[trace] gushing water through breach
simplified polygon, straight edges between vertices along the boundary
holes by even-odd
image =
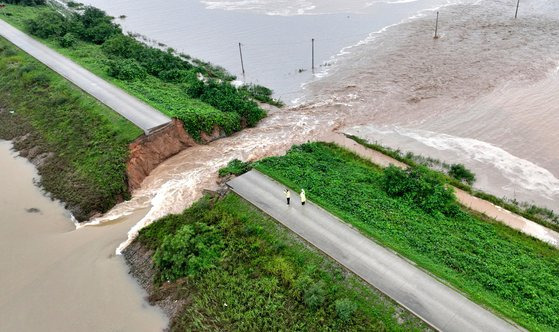
[[[498,94],[511,89],[508,82],[518,82],[517,88],[527,93],[526,100],[538,92],[545,94],[545,100],[559,102],[559,96],[554,89],[529,89],[535,84],[549,79],[549,73],[557,67],[559,44],[550,41],[550,36],[559,33],[559,21],[539,13],[513,21],[504,2],[480,1],[474,5],[446,6],[441,19],[442,37],[435,41],[432,37],[432,20],[426,15],[390,28],[340,57],[337,64],[326,77],[307,86],[308,105],[275,112],[257,126],[207,145],[193,147],[166,161],[146,179],[131,201],[120,204],[107,214],[91,223],[101,223],[132,212],[138,208],[150,207],[150,211],[129,233],[128,240],[119,247],[121,251],[144,226],[169,213],[179,213],[202,195],[202,190],[216,188],[217,170],[233,159],[250,160],[284,153],[291,145],[321,138],[335,130],[351,132],[354,126],[379,128],[395,125],[406,140],[399,140],[399,148],[412,147],[414,140],[444,153],[434,156],[454,162],[476,161],[475,167],[482,189],[501,195],[500,188],[512,188],[519,200],[534,200],[552,207],[557,206],[557,180],[559,165],[541,163],[541,158],[530,153],[532,145],[542,145],[543,158],[552,158],[553,151],[559,151],[557,143],[551,139],[558,130],[556,122],[533,118],[526,128],[513,124],[512,120],[529,117],[531,111],[524,105],[506,105],[499,101]],[[501,122],[469,121],[477,114],[492,114],[493,106],[503,114]],[[483,134],[488,131],[503,133],[498,141]],[[511,138],[517,135],[526,135],[523,143]],[[545,129],[536,136],[529,136],[539,128]],[[549,118],[549,112],[542,110],[542,119]],[[481,105],[493,105],[482,110]]]

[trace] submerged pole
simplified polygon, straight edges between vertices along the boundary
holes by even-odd
[[[238,47],[239,46],[240,59],[241,63],[243,77],[245,74],[244,64],[243,60],[242,49],[242,45],[239,41]]]
[[[313,72],[315,68],[314,61],[314,43],[315,39],[313,37],[311,41],[312,45],[312,68]]]
[[[515,19],[517,18],[518,14],[519,4],[520,0],[517,0],[516,10],[515,15]]]
[[[436,23],[435,30],[434,39],[440,38],[438,36],[438,25],[439,17],[439,13],[437,10],[436,17]]]

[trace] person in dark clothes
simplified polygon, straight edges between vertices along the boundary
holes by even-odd
[[[290,193],[289,189],[286,188],[284,192],[286,198],[287,204],[288,205],[290,205]]]

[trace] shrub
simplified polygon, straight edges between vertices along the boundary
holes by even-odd
[[[170,82],[193,82],[197,80],[195,72],[181,69],[177,69],[175,68],[173,69],[167,70],[160,72],[159,76],[163,81]]]
[[[169,235],[165,237],[162,243],[153,256],[154,263],[160,272],[160,280],[175,280],[179,278],[188,276],[193,277],[197,276],[201,273],[214,267],[216,263],[219,259],[222,248],[222,240],[220,232],[214,227],[201,223],[196,223],[191,225],[186,225],[181,228],[173,235]]]
[[[353,316],[355,312],[357,309],[357,305],[352,301],[346,298],[342,299],[339,299],[335,301],[335,308],[337,316],[343,321],[346,322],[350,320]]]
[[[46,4],[46,0],[3,0],[4,3],[11,4],[22,5],[29,6],[44,5]]]
[[[423,166],[415,167],[404,170],[392,165],[385,169],[383,176],[383,189],[391,196],[396,197],[400,197],[411,202],[427,212],[432,214],[438,212],[449,215],[455,214],[458,210],[456,203],[456,199],[452,188],[447,188],[442,180],[436,173],[429,170]]]
[[[72,1],[69,1],[65,4],[70,8],[74,8],[78,9],[82,7],[83,5],[84,4]]]
[[[107,55],[120,57],[125,58],[134,58],[140,51],[142,47],[136,40],[129,36],[119,34],[111,37],[106,40],[102,45],[102,49]]]
[[[68,33],[67,33],[63,36],[59,38],[59,43],[61,47],[68,48],[73,47],[77,42],[78,41],[78,37],[74,34],[70,32]]]
[[[41,38],[47,38],[64,36],[68,30],[68,23],[66,18],[62,15],[56,12],[48,12],[31,19],[27,20],[25,23],[27,29],[31,34]]]
[[[279,107],[283,107],[284,103],[281,101],[272,97],[273,91],[266,87],[259,85],[253,84],[248,85],[243,85],[241,88],[249,94],[253,98],[258,101]]]
[[[475,174],[469,170],[462,164],[452,164],[448,173],[450,176],[460,181],[464,181],[470,185],[472,185],[476,180]]]
[[[259,107],[255,102],[247,99],[246,94],[239,90],[228,82],[213,80],[207,82],[197,81],[190,86],[187,92],[191,97],[199,99],[225,112],[236,112],[245,120],[248,126],[255,126],[257,122],[266,116],[266,112]]]
[[[82,39],[97,44],[101,44],[110,38],[111,36],[123,33],[118,25],[112,23],[111,17],[107,16],[105,12],[99,9],[89,6],[85,8],[85,9],[82,15],[78,15],[79,20],[83,26],[83,30],[80,31]]]
[[[124,59],[120,60],[113,60],[109,62],[108,73],[111,76],[121,80],[130,81],[145,78],[147,74],[144,68],[134,60],[130,59]]]
[[[305,290],[303,298],[305,303],[310,309],[317,310],[321,306],[322,306],[325,301],[326,297],[326,292],[324,288],[324,283],[321,281],[313,284]]]
[[[251,163],[242,161],[237,159],[233,159],[235,160],[230,161],[226,167],[220,169],[219,172],[219,176],[224,177],[222,176],[226,176],[230,174],[237,175],[241,175],[251,170],[253,168],[252,167]]]

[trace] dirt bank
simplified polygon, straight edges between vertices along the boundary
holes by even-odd
[[[181,121],[174,119],[171,124],[149,135],[144,135],[140,137],[131,144],[129,148],[130,152],[126,170],[128,181],[128,186],[130,191],[139,188],[141,183],[159,164],[183,150],[197,144],[195,140],[186,132]],[[205,144],[225,136],[224,131],[216,126],[211,134],[201,133],[201,143]]]
[[[153,282],[156,272],[153,266],[152,259],[153,251],[148,249],[137,240],[122,252],[124,258],[130,269],[129,273],[140,285],[148,294],[148,300],[150,304],[155,305],[162,309],[169,319],[171,323],[180,312],[187,302],[184,295],[181,298],[177,292],[177,287],[180,283],[172,283],[165,284],[160,287],[155,287]]]

